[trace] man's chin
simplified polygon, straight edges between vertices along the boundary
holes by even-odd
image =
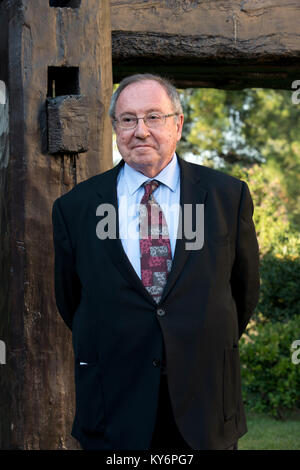
[[[153,157],[153,154],[152,156],[140,155],[139,157],[131,158],[124,159],[127,164],[135,170],[144,174],[148,176],[153,173],[154,169],[158,164],[158,159]]]
[[[148,148],[148,150],[144,150],[141,152],[133,154],[130,160],[134,165],[151,166],[155,165],[159,162],[160,158],[151,148]]]
[[[155,150],[153,147],[147,146],[143,146],[134,148],[132,154],[132,158],[136,160],[137,161],[140,159],[146,158],[146,159],[150,158],[154,159],[155,157],[157,160],[158,156]]]

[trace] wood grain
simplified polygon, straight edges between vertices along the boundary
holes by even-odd
[[[266,86],[288,88],[293,80],[299,78],[300,36],[299,28],[300,16],[300,4],[295,0],[288,0],[284,2],[277,0],[252,1],[192,0],[181,0],[146,1],[129,0],[123,1],[111,0],[112,26],[112,40],[114,80],[118,81],[127,74],[138,71],[162,71],[173,78],[179,86],[189,83],[199,87],[202,82],[219,87],[220,83],[218,78],[223,71],[231,65],[239,65],[239,69],[231,68],[231,86],[235,82],[238,89],[246,86]],[[202,64],[210,65],[210,78],[202,74]],[[281,73],[274,72],[267,66],[281,67]],[[183,77],[182,66],[186,67],[186,72]],[[226,79],[224,87],[229,86]],[[249,69],[244,69],[245,64]]]

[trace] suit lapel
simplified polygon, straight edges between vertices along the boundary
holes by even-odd
[[[182,217],[182,223],[178,234],[172,266],[162,297],[161,302],[163,302],[174,285],[178,277],[183,269],[186,262],[191,253],[192,252],[186,249],[186,243],[191,241],[186,238],[186,234],[184,229],[185,213],[185,205],[190,204],[195,209],[196,205],[197,204],[204,204],[208,192],[200,186],[200,178],[196,176],[191,165],[180,158],[178,160],[180,167],[180,201]],[[192,222],[194,227],[196,226],[195,221],[195,210],[193,212],[193,218]]]

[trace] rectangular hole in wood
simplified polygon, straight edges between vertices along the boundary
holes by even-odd
[[[79,8],[81,3],[81,0],[49,0],[49,3],[50,7],[58,7],[62,8],[66,7],[71,8]]]
[[[79,67],[62,67],[48,66],[48,86],[47,97],[54,97],[66,95],[76,95],[80,94],[79,81]]]

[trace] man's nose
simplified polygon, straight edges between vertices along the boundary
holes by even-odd
[[[134,136],[141,138],[145,138],[150,135],[149,129],[146,125],[143,119],[138,119],[134,134],[136,135]]]

